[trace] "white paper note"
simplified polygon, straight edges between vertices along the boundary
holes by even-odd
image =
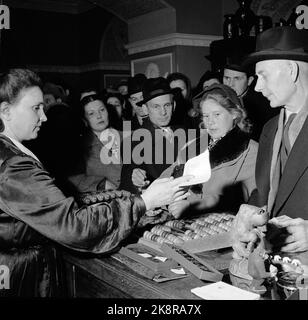
[[[172,272],[179,275],[185,275],[186,273],[184,269],[185,268],[173,268],[175,269],[171,269],[171,273]]]
[[[150,258],[153,256],[147,253],[139,253],[137,254],[145,258]]]
[[[194,178],[187,182],[182,184],[181,186],[187,186],[204,183],[210,179],[211,175],[211,170],[209,158],[209,152],[207,148],[204,152],[197,156],[188,160],[185,164],[184,169],[183,176],[188,175],[192,175],[195,177]]]
[[[219,282],[204,286],[191,289],[191,292],[205,300],[258,300],[260,297],[260,295],[255,293],[244,290],[221,281]]]
[[[169,258],[166,257],[156,256],[153,258],[162,262],[164,262]]]

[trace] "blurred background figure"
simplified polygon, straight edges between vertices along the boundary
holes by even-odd
[[[85,97],[91,95],[98,94],[98,90],[97,89],[93,87],[88,87],[90,88],[84,88],[82,91],[81,89],[80,96],[79,102],[80,101]]]
[[[129,78],[128,83],[128,98],[131,105],[132,105],[133,115],[131,123],[131,130],[133,131],[141,127],[143,123],[143,122],[148,116],[147,112],[146,114],[146,109],[141,106],[137,105],[137,103],[143,100],[143,94],[142,92],[143,86],[146,80],[147,79],[145,75],[140,73],[141,74],[137,74],[133,77]]]
[[[229,59],[229,63],[224,67],[223,83],[234,89],[247,113],[247,114],[253,125],[252,133],[251,137],[256,141],[258,141],[263,128],[264,124],[273,117],[278,114],[279,110],[271,108],[267,99],[260,93],[255,91],[254,89],[256,82],[254,77],[254,73],[252,68],[244,68],[242,65],[242,57],[234,57],[231,59]]]
[[[46,82],[43,87],[43,91],[44,103],[45,104],[44,108],[44,112],[46,112],[53,106],[57,104],[61,104],[66,105],[67,96],[64,90],[61,86],[50,82]]]
[[[201,77],[194,91],[194,96],[195,96],[200,93],[204,90],[211,85],[215,83],[221,83],[221,75],[217,72],[207,70]]]
[[[106,103],[111,106],[111,109],[113,109],[112,113],[115,118],[115,122],[114,124],[115,128],[121,131],[123,131],[123,121],[128,120],[130,120],[124,117],[124,104],[125,102],[123,97],[118,93],[108,93],[105,98]]]
[[[127,120],[131,120],[132,116],[132,107],[129,101],[128,92],[128,81],[126,80],[121,80],[117,86],[117,88],[116,88],[119,93],[123,98],[123,102],[122,107],[123,109],[122,114],[123,112],[123,117]]]
[[[192,108],[192,101],[191,82],[189,78],[185,75],[181,73],[175,72],[177,73],[172,73],[168,75],[167,80],[171,89],[173,89],[174,98],[176,103],[175,108],[172,115],[171,124],[177,126],[183,126],[187,128],[194,128],[193,124],[188,114]]]

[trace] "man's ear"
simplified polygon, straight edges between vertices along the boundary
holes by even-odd
[[[142,104],[142,108],[145,114],[148,115],[148,109],[146,105],[147,104]]]
[[[9,120],[11,116],[10,110],[10,106],[8,102],[2,102],[0,105],[0,109],[1,117],[5,119],[5,120]]]
[[[172,111],[173,113],[176,107],[176,102],[177,101],[173,100],[173,106]]]
[[[298,64],[294,61],[288,61],[288,63],[290,70],[290,74],[293,81],[294,82],[296,82],[299,74],[299,68]]]
[[[253,76],[249,76],[248,79],[248,86],[250,86],[254,79],[254,77]]]

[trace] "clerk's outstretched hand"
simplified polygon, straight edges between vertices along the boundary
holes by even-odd
[[[176,201],[171,203],[168,208],[169,212],[174,216],[174,218],[178,219],[183,213],[190,205],[189,201],[184,199],[185,200]]]
[[[282,252],[300,252],[308,250],[308,221],[301,218],[296,218],[294,219],[284,215],[284,216],[275,217],[268,222],[273,224],[279,228],[286,228],[289,234],[285,241],[284,245],[281,249]]]
[[[173,177],[169,178],[156,179],[146,190],[141,196],[145,203],[147,211],[155,208],[170,204],[171,202],[178,201],[182,200],[187,198],[189,194],[188,191],[189,187],[181,187],[180,185],[191,180],[195,176],[184,176],[174,179]]]

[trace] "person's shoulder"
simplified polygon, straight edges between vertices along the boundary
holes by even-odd
[[[1,162],[10,158],[17,155],[21,154],[20,150],[14,145],[12,141],[11,141],[6,137],[4,135],[0,135],[0,156]]]
[[[248,146],[248,155],[254,158],[258,157],[257,156],[258,151],[259,147],[259,143],[252,139],[250,139]]]
[[[265,131],[269,130],[278,125],[279,114],[276,115],[270,119],[264,124],[263,131]]]
[[[250,139],[249,144],[250,149],[253,150],[258,150],[259,144],[258,142],[252,139]]]

